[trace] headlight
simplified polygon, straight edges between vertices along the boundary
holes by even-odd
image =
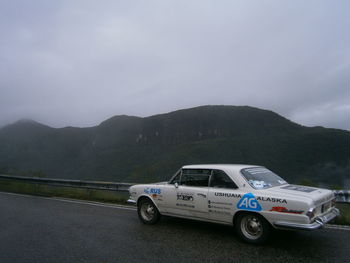
[[[131,196],[136,196],[137,194],[137,192],[135,191],[129,190],[130,197]]]
[[[135,188],[131,187],[129,189],[129,193],[131,196],[136,194]]]

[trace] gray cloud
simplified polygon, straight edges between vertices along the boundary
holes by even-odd
[[[273,110],[302,124],[350,129],[350,36],[348,32],[350,22],[348,1],[139,1],[12,1],[0,1],[0,125],[22,118],[31,118],[57,127],[69,125],[80,126],[94,125],[115,114],[146,116],[182,108],[208,104],[249,105]]]

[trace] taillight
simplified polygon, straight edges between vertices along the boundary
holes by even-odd
[[[310,220],[315,217],[314,210],[315,212],[315,208],[310,208],[307,212],[306,214],[309,218]]]

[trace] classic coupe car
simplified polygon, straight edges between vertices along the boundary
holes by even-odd
[[[244,165],[188,165],[183,167],[167,182],[151,184],[135,185],[130,188],[130,198],[128,202],[137,205],[139,219],[146,224],[155,224],[162,215],[172,216],[224,224],[233,225],[239,236],[245,241],[251,243],[263,243],[268,237],[273,228],[283,229],[310,230],[319,228],[339,215],[339,211],[335,206],[335,198],[333,192],[329,190],[288,184],[285,180],[263,166]]]

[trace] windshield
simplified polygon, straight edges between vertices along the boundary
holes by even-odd
[[[241,172],[243,176],[253,188],[258,189],[264,189],[285,184],[287,184],[287,182],[277,175],[271,171],[263,167],[254,167],[250,168],[246,168],[241,170]]]

